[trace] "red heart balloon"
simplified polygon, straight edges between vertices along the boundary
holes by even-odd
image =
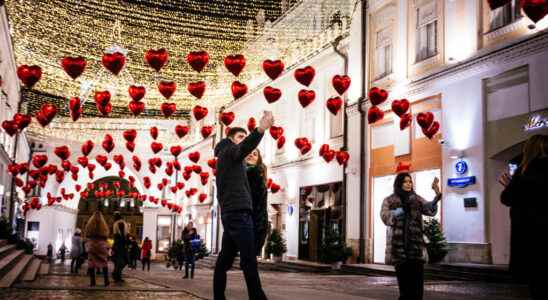
[[[492,11],[493,10],[497,8],[501,7],[507,4],[511,3],[511,0],[487,0],[489,5]]]
[[[429,128],[428,129],[424,128],[422,128],[422,131],[424,135],[430,139],[439,131],[440,127],[440,123],[437,121],[433,121],[433,122]]]
[[[163,144],[158,142],[152,142],[151,144],[151,148],[153,152],[153,153],[157,154],[159,152],[163,149]]]
[[[200,174],[202,171],[202,169],[200,165],[193,165],[192,167],[192,171],[197,174]]]
[[[188,154],[188,156],[189,160],[190,160],[195,163],[199,163],[198,162],[200,159],[200,152],[196,151],[194,152],[192,152]],[[185,171],[187,171],[186,169]]]
[[[230,55],[226,56],[224,60],[224,64],[228,71],[229,71],[235,76],[239,76],[239,75],[245,66],[246,65],[246,61],[244,56],[240,54],[235,54],[237,55]]]
[[[170,81],[160,81],[158,84],[158,88],[160,93],[162,94],[165,99],[169,99],[175,92],[176,90],[176,82]]]
[[[114,155],[113,157],[113,161],[119,165],[123,165],[124,163],[124,159],[122,155]]]
[[[112,137],[110,134],[106,134],[104,139],[102,143],[102,146],[104,150],[108,153],[109,153],[114,149],[115,145],[113,141]]]
[[[72,167],[71,165],[70,172],[74,174],[78,174],[79,172],[79,168],[77,166],[73,165]]]
[[[123,138],[128,142],[134,142],[137,135],[137,131],[134,129],[128,129],[123,132]]]
[[[6,133],[7,134],[10,136],[14,136],[17,132],[18,131],[18,127],[15,121],[9,120],[4,120],[2,123],[2,127]]]
[[[136,146],[134,142],[126,142],[126,149],[131,152],[133,152],[135,150],[135,146]]]
[[[273,194],[277,193],[280,189],[281,188],[280,185],[279,185],[275,183],[271,183],[270,189]]]
[[[175,103],[171,103],[165,102],[161,104],[160,109],[166,118],[172,116],[176,111],[176,105]]]
[[[54,153],[62,160],[66,160],[68,159],[70,155],[70,151],[68,147],[69,146],[64,145],[63,146],[59,146],[54,149]]]
[[[123,54],[119,52],[114,52],[116,53],[104,53],[102,57],[102,63],[105,68],[115,75],[118,75],[124,66],[126,61],[126,57]]]
[[[305,144],[300,150],[301,154],[301,155],[305,155],[307,153],[311,150],[312,146],[310,143]]]
[[[135,163],[141,164],[141,161],[139,157],[134,155],[132,157],[132,161]]]
[[[524,12],[530,20],[531,19],[534,23],[536,23],[545,17],[548,13],[548,0],[520,0],[520,4]]]
[[[150,128],[149,131],[152,138],[152,139],[156,140],[158,137],[159,132],[157,127],[155,126],[154,126]]]
[[[17,176],[19,173],[19,165],[14,163],[12,163],[8,165],[8,172],[13,176]]]
[[[339,97],[332,97],[327,100],[326,105],[328,109],[333,115],[337,115],[342,106],[343,102],[343,100]]]
[[[125,174],[126,175],[124,171],[119,171],[118,173],[119,177],[124,178],[125,178]]]
[[[276,140],[283,135],[284,131],[284,129],[280,126],[271,126],[269,130],[270,133],[272,137]]]
[[[279,77],[279,76],[283,71],[285,67],[282,61],[280,60],[272,60],[266,59],[268,60],[263,61],[262,67],[267,76],[273,80],[274,80]]]
[[[303,108],[305,108],[315,100],[315,92],[312,90],[305,90],[303,89],[299,91],[298,95],[298,99]]]
[[[145,108],[145,104],[142,102],[134,101],[130,101],[128,105],[129,110],[135,115],[133,116],[137,116],[143,112]]]
[[[248,89],[247,85],[238,81],[234,81],[231,86],[231,91],[233,96],[235,100],[240,98],[246,94],[248,90]]]
[[[26,87],[31,88],[41,79],[42,73],[42,69],[38,66],[34,65],[30,66],[26,65],[22,65],[18,67],[17,72],[17,76]]]
[[[142,163],[138,163],[134,162],[133,165],[134,169],[138,172],[140,171],[142,165],[140,164]]]
[[[207,194],[203,193],[200,193],[198,197],[199,202],[201,203],[205,202],[205,201],[207,198]]]
[[[280,136],[277,140],[277,148],[280,149],[285,145],[286,140],[285,136]]]
[[[281,98],[282,94],[281,90],[279,89],[268,86],[264,88],[263,91],[264,96],[268,103],[273,103],[277,101]]]
[[[198,72],[201,72],[207,64],[209,59],[208,53],[205,51],[192,51],[194,52],[190,52],[187,56],[187,61],[194,70]]]
[[[178,189],[177,186],[173,186],[171,187],[170,188],[171,191],[174,195],[176,193]]]
[[[19,113],[16,113],[14,116],[13,120],[17,126],[20,131],[24,130],[31,122],[31,117],[32,116]]]
[[[93,172],[95,170],[96,166],[97,165],[89,163],[87,166],[87,167],[89,171],[89,172]]]
[[[416,118],[417,122],[421,128],[426,129],[430,128],[434,120],[434,116],[432,112],[422,112],[418,114]]]
[[[400,130],[403,130],[411,125],[412,120],[412,116],[411,113],[407,113],[403,115],[402,115],[400,119]]]
[[[180,125],[176,125],[175,130],[176,135],[180,138],[182,138],[188,134],[190,130],[190,127],[188,126]]]
[[[81,117],[83,110],[82,106],[81,105],[81,101],[79,97],[71,97],[69,101],[69,109],[70,115],[73,121],[75,122]]]
[[[235,118],[235,116],[234,112],[222,112],[220,115],[220,120],[225,126],[229,126],[234,120]]]
[[[43,167],[47,162],[48,160],[48,156],[43,154],[35,154],[32,158],[32,163],[34,167],[38,169]]]
[[[300,83],[305,86],[309,86],[313,80],[315,76],[315,69],[310,66],[306,66],[308,67],[300,68],[295,70],[294,75],[295,79]]]
[[[47,103],[42,105],[40,110],[35,116],[39,123],[44,127],[48,125],[53,119],[55,116],[57,112],[57,108],[52,104]]]
[[[64,170],[68,172],[72,166],[73,165],[69,162],[71,161],[65,160],[67,161],[63,161],[61,164]]]
[[[349,154],[347,151],[341,150],[336,153],[336,157],[337,161],[340,165],[342,165],[346,166],[349,159]]]
[[[217,160],[216,158],[211,158],[213,159],[209,159],[207,162],[207,163],[210,168],[214,169],[216,168]]]
[[[257,127],[255,118],[251,117],[248,119],[247,126],[247,127],[250,132],[255,130],[256,126]]]
[[[103,107],[110,103],[111,97],[111,96],[110,92],[105,90],[106,91],[100,91],[95,93],[94,98],[95,102],[98,107],[100,106]]]
[[[176,185],[177,189],[182,190],[185,186],[184,182],[178,182]]]
[[[334,159],[336,154],[335,150],[329,149],[322,155],[323,159],[328,163],[330,162]]]
[[[97,108],[100,113],[104,116],[107,116],[112,110],[112,104],[110,103],[105,104],[107,105],[97,105]]]
[[[169,184],[169,180],[167,178],[163,178],[162,180],[162,184],[165,186],[167,186]]]
[[[192,111],[194,116],[197,121],[199,121],[204,118],[208,113],[208,109],[205,107],[201,107],[203,106],[196,105],[193,109]]]
[[[377,87],[372,87],[374,88],[371,88],[368,94],[368,96],[370,100],[373,105],[378,105],[384,102],[388,97],[388,92],[383,89],[381,89]]]
[[[176,160],[175,160],[172,162],[175,169],[179,171],[180,169],[181,171],[181,166],[179,162]]]
[[[144,58],[148,65],[158,72],[164,67],[167,62],[168,58],[168,51],[164,48],[163,48],[155,50],[156,49],[150,49],[145,52]]]
[[[410,105],[409,101],[406,99],[402,99],[400,100],[394,100],[391,105],[392,111],[401,118],[408,110]]]
[[[174,145],[176,146],[172,146],[170,149],[171,154],[176,158],[178,157],[178,156],[182,151],[182,147],[179,145]]]
[[[320,147],[319,151],[319,155],[322,156],[328,151],[330,150],[330,146],[328,144],[324,144]]]
[[[131,85],[128,89],[129,96],[131,97],[133,101],[139,101],[143,99],[146,94],[146,88],[143,86]]]
[[[101,154],[97,155],[96,154],[95,160],[102,166],[103,166],[107,163],[108,159],[108,157],[104,155],[99,155]]]
[[[88,158],[85,156],[81,156],[80,158],[79,156],[77,160],[80,165],[84,168],[86,168],[88,164]]]
[[[162,163],[162,162],[161,158],[154,158],[154,165],[157,167],[161,167]]]
[[[192,82],[187,85],[187,90],[188,90],[190,94],[199,99],[201,99],[204,94],[206,86],[205,82],[203,81],[200,81],[196,82]]]
[[[335,75],[332,80],[332,85],[339,95],[343,95],[348,89],[351,83],[351,80],[349,76],[345,75],[341,76],[339,75]]]
[[[384,115],[384,112],[376,106],[373,106],[369,108],[368,113],[368,120],[369,124],[372,124],[383,119]]]
[[[83,57],[79,56],[80,57],[71,57],[65,56],[67,57],[63,57],[61,61],[61,65],[63,69],[69,77],[71,77],[73,80],[80,76],[84,71],[86,67],[87,62],[86,61]]]
[[[208,183],[209,173],[205,172],[201,172],[203,173],[200,173],[200,178],[202,185],[206,185]]]
[[[202,136],[203,136],[204,139],[210,136],[213,130],[213,127],[211,126],[203,126],[200,131]]]
[[[295,142],[295,146],[299,149],[302,149],[305,145],[309,143],[308,139],[305,137],[299,137],[301,138],[296,138],[294,144]]]
[[[89,153],[93,150],[94,146],[94,143],[90,140],[88,140],[82,144],[81,149],[82,154],[85,156],[89,155]]]
[[[56,174],[55,178],[58,183],[62,183],[65,177],[65,175],[63,171],[57,171]]]

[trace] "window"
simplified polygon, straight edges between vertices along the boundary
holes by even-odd
[[[428,4],[421,7],[417,8],[417,20],[416,43],[416,54],[415,61],[419,62],[431,57],[437,55],[437,26],[438,28],[437,13],[436,2],[433,1]]]
[[[171,216],[167,215],[159,215],[157,218],[157,252],[166,253],[170,245],[172,230]]]
[[[490,18],[489,29],[492,31],[510,24],[522,17],[521,14],[520,6],[517,0],[512,0],[511,2],[505,5],[494,10],[490,10]]]
[[[386,28],[381,30],[376,33],[375,45],[375,79],[380,79],[392,73],[392,62],[393,58],[392,41],[392,32],[391,28]]]

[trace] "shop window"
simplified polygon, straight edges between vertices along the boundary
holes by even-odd
[[[494,121],[528,113],[530,110],[529,83],[528,66],[518,68],[508,71],[491,78],[484,80],[484,86],[486,95],[487,113],[487,117],[488,121]]]
[[[384,29],[377,31],[375,39],[375,67],[374,69],[375,73],[374,77],[376,81],[377,80],[383,78],[392,73],[393,69],[393,56],[392,35],[392,31],[390,27]]]
[[[494,10],[490,10],[489,23],[489,27],[490,31],[492,31],[510,24],[521,18],[521,11],[520,6],[518,0],[513,0],[507,4]]]
[[[166,253],[169,247],[172,233],[171,220],[171,216],[167,215],[159,215],[157,218],[157,251],[155,252],[162,253]]]
[[[372,137],[371,144],[371,149],[376,149],[390,146],[394,145],[394,127],[393,122],[387,122],[387,123],[376,125],[371,127],[371,133]]]
[[[415,62],[419,62],[434,56],[438,54],[437,36],[438,26],[436,2],[433,1],[416,9],[417,14],[416,41],[416,53]]]

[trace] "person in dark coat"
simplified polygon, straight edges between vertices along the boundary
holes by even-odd
[[[114,219],[115,221],[113,225],[114,233],[114,241],[112,249],[112,257],[114,264],[114,269],[112,275],[115,282],[120,283],[125,282],[122,278],[122,274],[123,268],[129,263],[128,249],[129,241],[128,243],[127,234],[129,229],[127,224],[122,218],[119,212],[114,212]]]
[[[501,194],[501,202],[510,208],[511,227],[510,256],[510,262],[509,269],[516,280],[529,283],[530,294],[532,299],[548,299],[548,290],[545,278],[548,267],[548,260],[545,253],[545,248],[541,246],[541,237],[545,235],[545,231],[548,226],[548,219],[546,215],[548,208],[548,199],[546,189],[548,185],[548,136],[536,135],[528,139],[524,145],[521,163],[512,176],[507,173],[503,174],[499,181],[506,187]]]
[[[194,277],[195,265],[195,252],[192,246],[192,241],[197,239],[197,232],[193,225],[193,222],[189,222],[185,227],[182,233],[183,247],[184,256],[185,274],[183,279],[192,278]],[[190,277],[189,274],[189,268],[190,270]]]
[[[129,244],[129,259],[130,257],[129,267],[135,270],[137,266],[137,262],[140,258],[140,249],[138,244],[136,240],[132,235],[129,239],[130,243]]]
[[[428,202],[414,192],[412,179],[410,174],[405,172],[397,175],[394,184],[394,193],[384,200],[381,210],[381,218],[387,229],[386,264],[394,264],[396,272],[400,295],[399,300],[422,300],[424,287],[424,267],[425,259],[423,254],[425,250],[423,222],[423,215],[430,216],[435,216],[438,208],[437,204],[442,198],[439,185],[439,179],[435,178],[432,184],[432,188],[436,195],[433,201]]]
[[[53,247],[51,243],[49,243],[47,247],[47,255],[48,261],[50,264],[53,260]]]
[[[263,161],[259,150],[255,149],[246,157],[247,169],[247,175],[251,191],[253,206],[253,217],[255,232],[255,244],[256,256],[260,256],[266,239],[268,228],[267,197],[267,189],[266,185],[267,179],[267,168]]]
[[[248,135],[245,129],[238,127],[234,127],[229,130],[226,138],[220,141],[215,148],[215,156],[217,156],[217,168],[216,181],[218,196],[221,212],[221,219],[224,229],[221,250],[216,263],[213,282],[214,300],[224,300],[227,277],[227,271],[231,268],[238,251],[240,252],[240,265],[245,277],[249,299],[257,300],[266,299],[261,283],[257,268],[253,219],[253,209],[251,191],[247,176],[247,169],[244,160],[259,144],[264,134],[275,122],[271,112],[265,111],[257,128]]]

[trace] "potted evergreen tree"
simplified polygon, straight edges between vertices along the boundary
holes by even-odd
[[[332,264],[332,268],[335,270],[339,270],[341,266],[352,254],[352,249],[349,247],[347,247],[344,238],[337,231],[332,228],[328,228],[325,232],[325,234],[320,252],[320,261],[326,263]]]
[[[434,263],[439,263],[444,259],[448,252],[448,245],[441,228],[441,226],[437,219],[432,218],[428,220],[424,220],[424,234],[427,238],[426,247],[428,255],[428,262],[433,264]]]
[[[287,252],[286,242],[277,229],[273,229],[267,241],[266,246],[266,254],[271,257],[273,261],[277,263],[282,261],[283,254]]]

